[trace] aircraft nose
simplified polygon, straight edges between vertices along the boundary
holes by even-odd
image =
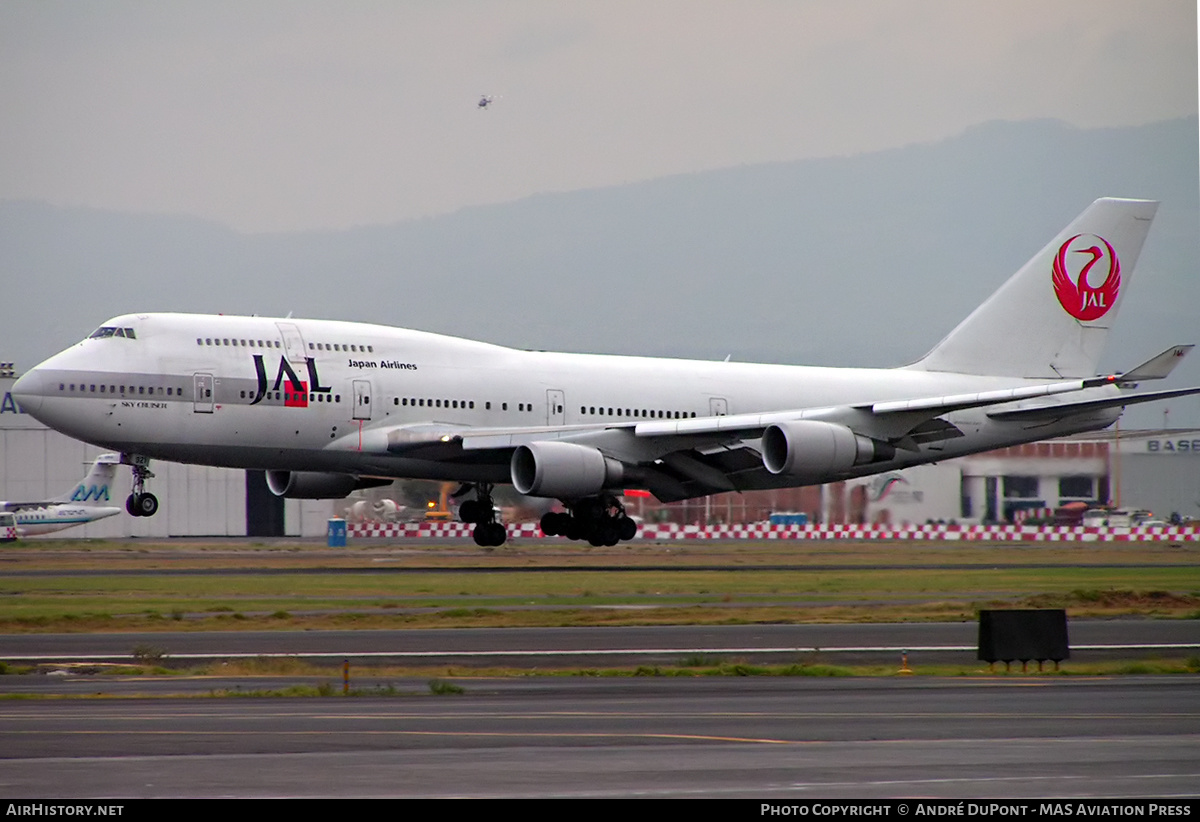
[[[35,368],[18,378],[11,388],[11,395],[24,412],[35,415],[40,409],[43,397],[42,388],[45,380],[44,376]]]

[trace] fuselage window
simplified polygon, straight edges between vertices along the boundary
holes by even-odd
[[[198,346],[203,345],[202,339],[201,338],[197,338],[197,344]]]
[[[373,345],[369,345],[367,346],[369,354],[370,353],[373,353]]]
[[[506,411],[507,409],[507,402],[503,402],[505,403],[502,403],[502,410]]]
[[[469,406],[470,409],[474,409],[475,405],[474,401],[470,401]]]

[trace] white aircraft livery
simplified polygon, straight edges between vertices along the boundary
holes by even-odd
[[[121,507],[107,504],[111,499],[111,488],[120,459],[118,454],[102,454],[95,460],[86,476],[70,491],[52,500],[31,502],[0,502],[0,512],[8,512],[14,515],[17,534],[23,536],[44,534],[119,514]]]
[[[475,541],[499,546],[507,535],[494,516],[493,485],[510,482],[522,494],[561,500],[567,510],[542,517],[544,532],[609,545],[636,535],[620,501],[623,489],[647,489],[664,502],[731,491],[826,483],[1109,426],[1129,404],[1200,392],[1199,388],[1131,394],[1137,382],[1165,377],[1192,346],[1176,346],[1121,375],[1096,376],[1098,361],[1158,205],[1150,200],[1098,199],[918,362],[890,369],[807,367],[525,351],[419,331],[339,321],[155,313],[121,315],[19,378],[12,391],[26,413],[70,436],[118,451],[133,470],[134,486],[126,506],[133,515],[153,515],[159,502],[145,487],[151,459],[265,470],[270,490],[284,497],[335,498],[400,477],[459,481],[460,518],[475,523]]]

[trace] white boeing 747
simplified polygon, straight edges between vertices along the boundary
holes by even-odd
[[[127,508],[136,515],[153,515],[159,503],[145,488],[150,459],[265,470],[271,491],[284,497],[334,498],[399,477],[460,481],[461,519],[475,523],[475,540],[482,545],[503,543],[507,533],[495,518],[492,488],[509,482],[522,494],[561,500],[570,512],[546,514],[543,531],[605,545],[633,537],[637,528],[620,503],[621,490],[641,487],[665,502],[723,492],[826,483],[1109,426],[1129,404],[1200,392],[1199,388],[1131,394],[1134,383],[1165,377],[1191,346],[1175,346],[1125,374],[1096,376],[1098,361],[1158,205],[1153,201],[1098,199],[917,363],[889,369],[807,367],[526,351],[406,329],[338,321],[154,313],[119,316],[21,377],[11,391],[27,413],[67,435],[119,451],[135,477]]]
[[[88,473],[72,490],[52,500],[29,502],[0,502],[0,512],[13,513],[17,534],[23,536],[45,534],[115,515],[121,512],[121,507],[107,504],[111,499],[111,488],[120,460],[118,454],[102,454],[93,463]]]

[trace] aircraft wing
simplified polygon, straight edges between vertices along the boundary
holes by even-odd
[[[47,501],[15,501],[7,502],[0,503],[0,511],[14,513],[19,511],[49,507],[58,503]]]
[[[700,417],[683,419],[611,422],[571,426],[536,426],[481,428],[434,422],[368,428],[330,444],[335,448],[439,461],[506,464],[515,448],[554,440],[590,447],[627,466],[636,467],[637,475],[663,502],[711,493],[773,486],[764,466],[761,440],[769,427],[802,421],[833,423],[886,448],[918,451],[923,444],[962,436],[962,432],[941,417],[954,411],[1042,399],[1114,383],[1117,377],[1102,377],[970,393],[851,405],[805,408],[765,413]]]

